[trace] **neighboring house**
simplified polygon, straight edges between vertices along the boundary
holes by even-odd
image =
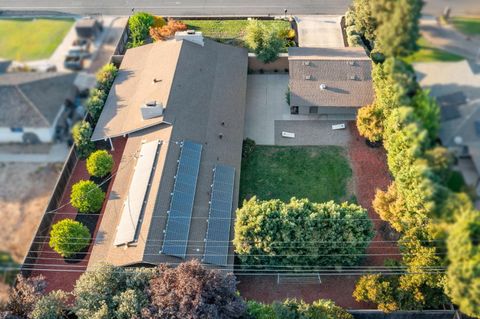
[[[22,142],[29,143],[43,142],[48,143],[53,141],[59,119],[65,109],[65,105],[68,100],[72,101],[75,95],[75,88],[74,83],[76,75],[72,73],[48,73],[21,72],[17,73],[8,73],[0,74],[0,143]]]
[[[175,264],[191,258],[200,258],[206,263],[233,269],[233,247],[229,244],[233,236],[233,215],[238,202],[242,144],[244,126],[248,57],[247,50],[204,39],[197,34],[183,35],[183,40],[176,39],[150,44],[127,50],[92,137],[94,141],[128,137],[118,171],[115,178],[89,261],[89,269],[103,261],[122,266],[169,262]]]
[[[358,109],[373,102],[374,96],[371,73],[372,69],[372,62],[365,52],[363,48],[311,48],[293,47],[288,50],[290,82],[289,80],[291,114],[315,115],[320,118],[354,120],[356,116]]]

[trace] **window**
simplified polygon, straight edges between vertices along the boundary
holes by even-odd
[[[318,114],[318,107],[314,106],[311,106],[309,109],[309,113],[312,114]]]
[[[12,127],[10,128],[11,132],[16,133],[23,133],[23,128],[21,127]]]

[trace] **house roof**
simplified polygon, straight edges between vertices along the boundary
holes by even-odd
[[[373,102],[374,96],[371,74],[372,63],[366,54],[363,48],[298,48],[289,48],[290,98],[290,105],[295,106],[346,107],[361,107]]]
[[[74,88],[73,84],[76,77],[76,73],[49,73],[19,72],[17,73],[10,73],[0,74],[0,126],[15,127],[50,127],[53,123],[62,106],[68,98],[71,98]]]
[[[145,125],[137,120],[138,125],[128,137],[121,163],[108,200],[99,231],[102,236],[95,243],[89,263],[89,268],[105,260],[117,265],[126,265],[142,263],[157,264],[163,262],[179,263],[182,259],[160,254],[167,218],[180,152],[179,142],[189,140],[203,145],[187,249],[187,259],[202,258],[207,225],[210,195],[214,166],[218,163],[232,166],[236,169],[234,207],[238,204],[239,177],[244,124],[248,57],[247,51],[206,39],[203,47],[186,40],[161,42],[147,45],[140,50],[129,49],[123,60],[121,70],[128,74],[130,65],[135,68],[130,77],[124,76],[115,81],[115,92],[125,92],[121,85],[135,91],[135,97],[129,105],[111,93],[108,98],[120,101],[121,108],[128,109],[131,115],[138,111],[138,101],[153,98],[164,103],[165,109],[160,123],[141,129]],[[161,141],[150,182],[150,186],[141,217],[136,242],[127,247],[113,244],[125,200],[134,171],[136,161],[133,155],[140,150],[142,144],[154,140]],[[153,76],[163,80],[157,90],[145,89],[134,90],[140,82],[151,87]],[[229,251],[229,264],[233,266],[233,251]],[[139,59],[145,59],[141,66],[137,65]],[[112,117],[109,124],[118,121]]]

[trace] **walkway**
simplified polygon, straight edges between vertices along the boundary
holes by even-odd
[[[36,241],[45,241],[34,264],[24,265],[24,268],[33,267],[31,276],[40,275],[45,276],[47,283],[47,292],[54,290],[61,289],[68,292],[72,290],[76,281],[86,269],[91,251],[93,245],[90,245],[82,260],[63,258],[49,247],[48,236],[44,239],[40,238],[35,238]],[[101,221],[103,212],[105,208],[105,201],[99,215],[77,214],[77,210],[69,204],[71,188],[77,181],[89,179],[89,175],[86,169],[84,160],[79,160],[76,165],[65,188],[60,205],[61,209],[55,213],[52,224],[67,218],[78,220],[85,224],[89,228],[93,238],[95,238]],[[118,138],[113,141],[115,149],[112,153],[115,163],[114,172],[118,169],[127,138]],[[108,198],[115,176],[110,181],[106,193],[106,198]]]
[[[299,47],[345,47],[341,25],[341,16],[315,15],[317,16],[296,16],[295,18],[298,28]]]

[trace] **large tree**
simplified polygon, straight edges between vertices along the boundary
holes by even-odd
[[[246,30],[245,41],[248,47],[255,52],[255,53],[260,60],[266,63],[272,62],[277,59],[279,54],[286,46],[286,40],[284,36],[285,30],[275,27],[269,26],[258,20],[251,20],[247,26]]]
[[[242,299],[237,293],[235,276],[232,273],[226,274],[218,270],[208,269],[201,265],[197,259],[192,261],[183,263],[174,268],[169,267],[164,264],[160,265],[158,273],[150,282],[150,296],[151,304],[143,313],[145,318],[178,319],[188,318],[192,319],[209,318],[241,318],[247,307]]]
[[[357,264],[373,236],[373,227],[366,210],[357,205],[348,203],[338,204],[333,202],[321,203],[313,203],[306,199],[298,199],[292,198],[288,204],[279,200],[259,201],[255,197],[243,203],[243,207],[237,211],[234,242],[235,250],[244,265],[264,265],[313,266],[348,266]]]

